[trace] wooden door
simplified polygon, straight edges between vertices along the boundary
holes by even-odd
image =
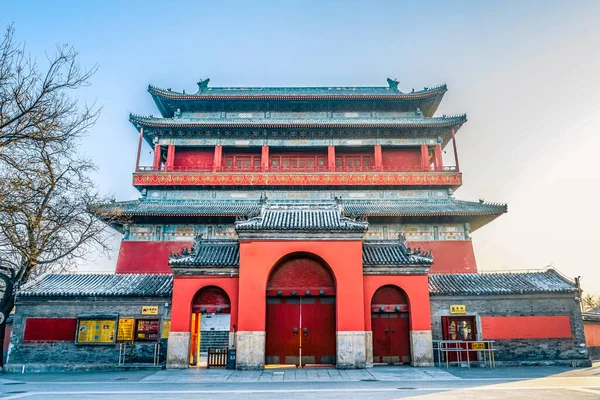
[[[335,364],[336,345],[335,316],[335,297],[303,297],[301,300],[301,329],[302,331],[301,346],[302,353],[301,362],[303,366],[309,364]]]
[[[372,320],[373,344],[373,355],[375,363],[399,364],[406,363],[410,363],[410,346],[408,313],[392,312],[387,313],[372,313]]]
[[[335,330],[335,297],[267,297],[266,343],[266,351],[265,360],[266,364],[284,364],[302,366],[309,364],[335,364],[335,356],[336,339]]]

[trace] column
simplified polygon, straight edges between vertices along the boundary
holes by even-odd
[[[166,169],[167,171],[173,170],[174,162],[175,150],[175,146],[173,145],[169,145],[168,148],[167,152]]]
[[[429,153],[428,146],[426,145],[421,145],[421,170],[424,171],[429,171],[430,168],[429,163]]]
[[[375,169],[379,171],[383,170],[382,157],[382,150],[381,145],[375,145],[374,148],[374,159]]]
[[[460,172],[458,157],[457,147],[455,137],[455,130],[453,127],[451,131],[455,159],[456,172]]]
[[[160,169],[161,159],[161,146],[159,145],[155,145],[154,150],[153,169],[155,171]]]
[[[216,144],[215,149],[213,164],[213,171],[217,171],[221,169],[222,159],[222,147],[221,145],[217,145]]]
[[[335,171],[336,166],[335,161],[335,146],[328,146],[328,165],[329,171]]]
[[[435,147],[435,155],[434,159],[435,169],[437,171],[443,171],[443,160],[441,144],[437,144]]]
[[[140,128],[140,133],[138,147],[136,161],[135,167],[135,171],[138,172],[139,170],[139,165],[141,154],[141,150],[143,138],[143,128],[144,127]]]
[[[269,168],[269,146],[264,145],[266,146],[262,146],[261,161],[261,171],[267,171]]]

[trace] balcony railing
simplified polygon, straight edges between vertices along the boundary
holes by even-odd
[[[281,166],[275,167],[271,166],[267,168],[248,166],[223,166],[215,168],[211,165],[199,166],[178,166],[168,167],[164,165],[158,168],[151,166],[140,166],[136,172],[231,172],[268,172],[275,173],[280,172],[284,173],[323,172],[385,172],[458,172],[456,166],[445,166],[437,169],[433,166],[425,170],[420,166],[402,166],[398,167],[392,166],[384,166],[378,167],[374,166],[350,167],[336,167],[333,170],[328,167],[285,167]]]

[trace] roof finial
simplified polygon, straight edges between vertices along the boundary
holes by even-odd
[[[394,90],[398,90],[399,81],[397,79],[393,79],[387,78],[387,82],[389,86],[389,88]]]
[[[207,78],[203,80],[202,79],[197,83],[199,88],[199,91],[202,91],[208,87],[208,84],[210,80],[211,79]]]

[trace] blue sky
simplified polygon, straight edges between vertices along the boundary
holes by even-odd
[[[0,25],[15,24],[18,39],[26,42],[27,50],[43,64],[44,53],[60,42],[72,44],[80,51],[82,66],[100,66],[91,86],[78,94],[82,99],[104,105],[100,120],[84,141],[82,150],[98,164],[98,186],[121,200],[135,199],[139,194],[130,184],[135,161],[137,133],[127,120],[128,113],[159,114],[146,90],[148,84],[195,92],[197,79],[209,77],[213,86],[240,86],[385,85],[387,77],[399,79],[401,91],[447,83],[449,90],[437,114],[468,113],[469,122],[458,132],[459,156],[465,184],[455,195],[461,199],[509,202],[509,213],[473,234],[479,269],[541,269],[550,263],[569,276],[583,275],[584,289],[600,293],[600,266],[594,255],[600,220],[595,211],[600,193],[597,154],[600,143],[600,51],[600,2],[594,1],[322,1],[161,1],[3,1]],[[100,258],[87,269],[112,269],[116,261],[116,251],[111,259]],[[150,147],[144,147],[144,162],[150,163]]]

